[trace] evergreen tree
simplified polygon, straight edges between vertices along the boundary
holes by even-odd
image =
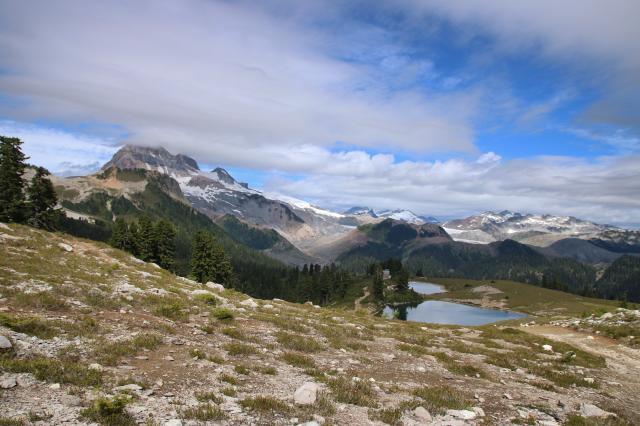
[[[162,219],[155,224],[155,234],[157,239],[156,254],[158,265],[163,268],[172,271],[174,270],[175,262],[175,246],[176,232],[174,226],[166,220]]]
[[[61,212],[55,209],[57,202],[57,197],[51,181],[46,177],[51,174],[44,167],[37,167],[35,173],[27,190],[27,212],[28,216],[27,223],[35,227],[51,230],[57,229],[60,222]]]
[[[377,263],[376,266],[373,270],[372,284],[371,285],[370,292],[374,300],[379,301],[384,301],[384,287],[383,272],[382,267]]]
[[[396,290],[399,292],[404,292],[409,290],[409,286],[408,282],[409,278],[409,274],[405,268],[401,267],[397,272],[394,277],[396,284]]]
[[[156,231],[151,218],[147,215],[143,215],[138,222],[138,230],[136,244],[138,251],[138,257],[142,260],[148,262],[157,262],[156,254],[157,240]]]
[[[110,240],[110,245],[116,248],[135,254],[136,248],[134,235],[132,235],[131,228],[123,218],[117,218],[115,222],[113,231],[112,236]]]
[[[5,222],[22,222],[26,219],[25,208],[25,196],[23,189],[25,182],[23,176],[26,166],[25,160],[28,158],[23,154],[21,147],[22,142],[20,139],[0,136],[0,221]]]
[[[226,284],[230,281],[232,273],[231,262],[222,248],[216,242],[213,236],[209,232],[200,231],[194,236],[191,264],[191,273],[198,282],[204,283],[210,281]]]

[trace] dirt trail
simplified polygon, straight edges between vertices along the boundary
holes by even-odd
[[[615,340],[590,333],[556,326],[543,325],[522,328],[524,331],[558,341],[570,344],[580,349],[605,357],[607,364],[606,377],[601,377],[602,382],[606,383],[607,391],[615,398],[624,403],[628,409],[627,416],[631,415],[634,420],[640,421],[640,412],[638,412],[640,389],[640,350],[631,348],[617,343]]]
[[[355,309],[356,311],[362,308],[361,303],[362,299],[363,300],[370,295],[369,294],[368,286],[364,286],[366,287],[363,287],[364,295],[359,298],[358,297],[355,301]]]

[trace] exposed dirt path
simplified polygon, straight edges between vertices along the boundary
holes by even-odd
[[[605,357],[607,364],[606,377],[601,377],[602,382],[606,384],[606,390],[619,401],[623,402],[628,409],[625,415],[640,422],[640,413],[638,409],[640,405],[640,360],[640,350],[631,348],[620,344],[612,339],[590,333],[561,327],[545,325],[522,328],[522,330],[554,340],[570,344],[583,350]]]
[[[370,295],[369,294],[368,286],[365,286],[363,287],[364,295],[359,298],[358,297],[355,301],[355,309],[356,311],[362,308],[361,303],[362,299],[363,300]]]

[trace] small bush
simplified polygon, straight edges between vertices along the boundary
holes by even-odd
[[[217,395],[212,391],[207,391],[209,392],[196,392],[194,395],[196,399],[200,402],[213,402],[219,404],[223,402],[222,398]]]
[[[234,388],[230,387],[226,387],[221,390],[221,393],[225,395],[230,397],[234,397],[237,395],[237,391]]]
[[[198,301],[206,305],[210,306],[214,306],[217,304],[217,300],[215,296],[211,294],[199,294],[194,298]]]
[[[230,321],[234,319],[234,315],[232,311],[230,309],[226,308],[218,307],[220,308],[216,308],[211,311],[211,316],[212,316],[218,320],[223,321]]]
[[[201,421],[206,422],[206,421],[221,420],[225,419],[227,417],[225,413],[218,407],[214,405],[209,403],[204,403],[206,404],[201,404],[195,407],[186,408],[180,411],[181,417],[185,419],[192,419]]]
[[[50,325],[49,321],[47,321],[37,318],[17,318],[4,314],[0,314],[0,325],[4,326],[16,332],[38,337],[42,339],[49,339],[59,334],[58,330]]]
[[[81,411],[82,416],[90,420],[106,426],[132,426],[136,425],[135,419],[131,415],[127,413],[125,409],[128,399],[121,397],[111,399],[101,398],[94,401],[92,406]]]
[[[220,380],[224,382],[232,385],[236,385],[238,384],[238,380],[233,376],[226,374],[221,374],[219,378]]]
[[[153,313],[158,316],[162,316],[170,319],[176,321],[186,321],[189,315],[184,305],[181,301],[176,300],[162,303],[155,307]]]
[[[237,373],[245,375],[249,375],[250,371],[246,366],[242,365],[237,365],[234,367],[234,371]]]

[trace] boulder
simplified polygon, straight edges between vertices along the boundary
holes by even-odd
[[[485,413],[483,409],[480,407],[472,407],[471,410],[479,417],[485,417]]]
[[[64,243],[60,243],[59,242],[58,247],[67,252],[73,252],[73,248],[71,245]]]
[[[1,379],[0,380],[0,388],[5,389],[9,389],[17,386],[16,378],[12,377],[5,377]]]
[[[0,350],[5,350],[10,349],[12,348],[12,344],[10,340],[6,337],[2,335],[0,335]]]
[[[241,302],[240,301],[240,305],[250,308],[257,308],[258,306],[258,305],[253,299],[249,298],[245,300]]]
[[[90,363],[88,367],[90,370],[101,371],[103,370],[103,366],[97,363]]]
[[[172,419],[163,423],[163,426],[182,426],[183,424],[181,420],[179,419]]]
[[[316,400],[319,387],[316,383],[310,382],[305,382],[295,391],[294,396],[294,403],[301,405],[309,405],[314,404]]]
[[[615,416],[615,414],[605,411],[595,405],[586,403],[582,403],[580,406],[580,414],[585,417],[606,417]]]
[[[128,384],[116,387],[115,390],[120,391],[124,391],[124,392],[128,391],[137,392],[141,391],[143,388],[140,386],[136,384],[132,383],[133,384]]]
[[[421,406],[417,407],[413,411],[414,416],[420,420],[426,422],[430,422],[432,421],[432,417],[428,410]]]
[[[447,409],[446,414],[453,417],[457,419],[466,420],[474,420],[477,416],[477,415],[474,411],[466,410],[448,410]]]
[[[225,290],[224,286],[221,284],[210,282],[208,282],[204,285],[208,288],[218,292],[221,292]]]
[[[553,352],[553,347],[550,345],[546,344],[542,346],[542,347],[544,351]]]

